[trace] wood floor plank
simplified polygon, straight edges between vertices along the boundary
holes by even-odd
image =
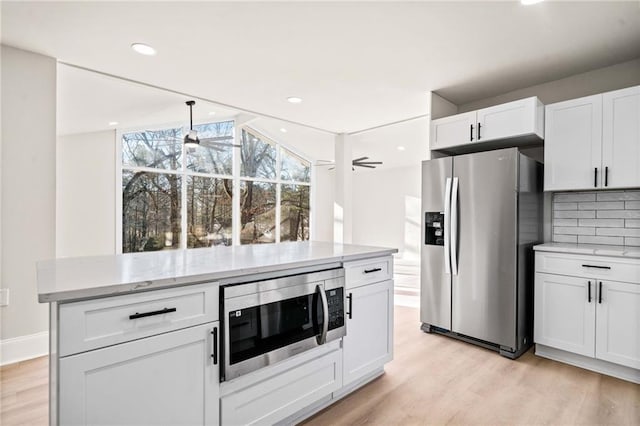
[[[551,424],[564,425],[583,424],[640,425],[640,386],[632,383],[535,356],[532,349],[515,361],[500,356],[494,352],[443,336],[423,333],[419,327],[419,309],[395,306],[395,359],[385,367],[385,375],[319,413],[305,423],[310,426],[327,425],[423,425],[427,424],[468,425],[514,425]]]
[[[443,336],[424,333],[419,329],[419,309],[395,306],[394,360],[386,366],[384,375],[309,419],[305,424],[310,426],[327,425],[597,425],[640,425],[640,386],[635,384],[536,356],[530,351],[515,361],[504,358],[494,352]],[[46,425],[48,421],[48,359],[44,357],[0,368],[0,425]]]

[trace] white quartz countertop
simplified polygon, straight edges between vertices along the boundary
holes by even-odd
[[[534,250],[540,251],[566,253],[621,257],[630,258],[640,258],[640,247],[632,247],[605,245],[587,244],[561,243],[544,243],[544,244],[533,246]]]
[[[398,249],[320,242],[288,242],[276,244],[252,245],[193,249],[74,258],[64,258],[38,262],[37,269],[38,296],[41,303],[58,302],[126,293],[187,284],[193,282],[213,281],[247,275],[291,269],[389,255],[397,253]]]

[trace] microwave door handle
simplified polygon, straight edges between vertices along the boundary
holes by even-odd
[[[325,344],[328,330],[329,313],[328,310],[328,303],[324,289],[322,285],[318,284],[316,287],[316,292],[319,292],[321,299],[322,303],[323,315],[323,322],[322,331],[321,335],[315,337],[319,345]]]

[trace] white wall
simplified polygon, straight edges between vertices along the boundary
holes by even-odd
[[[116,220],[115,214],[116,180],[116,132],[113,130],[101,132],[80,134],[59,137],[57,142],[56,193],[56,257],[85,256],[115,254]]]
[[[632,86],[640,85],[640,58],[634,60],[602,68],[533,86],[517,90],[493,97],[472,102],[459,106],[459,112],[469,111],[532,96],[538,96],[544,104],[548,104],[618,89]]]
[[[396,258],[402,262],[413,263],[419,262],[420,254],[420,218],[421,164],[417,163],[413,165],[389,169],[359,170],[354,171],[353,194],[353,243],[358,244],[392,247],[397,248],[400,252]]]
[[[314,230],[312,239],[316,241],[325,241],[332,242],[334,237],[333,230],[333,220],[335,193],[334,186],[335,172],[328,167],[324,166],[315,166],[315,177],[313,183],[313,190],[314,197],[312,201],[312,225]]]
[[[48,329],[48,305],[37,303],[36,272],[36,261],[53,258],[55,254],[55,177],[56,121],[56,59],[8,47],[2,45],[2,142],[2,193],[1,212],[2,252],[1,287],[10,289],[10,306],[0,308],[2,321],[1,332],[4,347],[7,339],[40,334]]]

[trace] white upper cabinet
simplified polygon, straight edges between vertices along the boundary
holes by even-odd
[[[528,98],[499,105],[478,110],[437,119],[431,122],[430,143],[430,148],[435,150],[450,148],[468,147],[473,144],[519,138],[540,139],[544,137],[543,119],[544,115],[544,107],[537,97]]]
[[[602,132],[603,152],[604,186],[614,188],[635,187],[640,186],[640,86],[605,93],[603,97],[603,127]]]
[[[596,95],[547,105],[545,116],[545,190],[593,189],[599,187],[602,175],[601,161],[602,131],[602,95]]]
[[[464,113],[431,121],[431,149],[438,149],[458,145],[462,143],[469,143],[476,140],[476,111]]]
[[[528,98],[482,109],[477,111],[477,141],[481,142],[502,139],[513,138],[526,135],[536,135],[543,138],[543,106],[536,96]]]
[[[640,187],[640,86],[629,88],[548,105],[545,114],[545,191],[602,189]]]

